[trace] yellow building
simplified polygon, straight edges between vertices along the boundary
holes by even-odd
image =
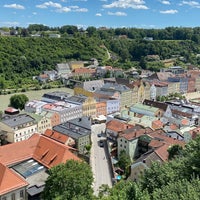
[[[74,90],[74,95],[83,95],[89,97],[93,97],[94,93],[86,90],[81,87],[75,87]]]
[[[147,82],[141,81],[143,80],[139,80],[133,83],[134,88],[132,90],[132,103],[134,104],[138,103],[142,103],[144,100],[145,99],[150,99],[150,87],[151,87],[149,83]]]
[[[83,116],[88,116],[95,117],[96,115],[96,100],[92,97],[88,97],[84,103],[82,104]]]
[[[71,70],[73,70],[79,68],[83,68],[84,66],[84,65],[83,61],[70,61],[69,64]]]

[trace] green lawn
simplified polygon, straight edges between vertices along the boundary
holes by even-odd
[[[53,89],[47,89],[43,90],[31,91],[15,93],[16,94],[24,94],[30,99],[28,100],[33,100],[35,99],[40,100],[43,94],[48,92],[57,91],[61,91],[65,92],[70,93],[73,95],[73,90],[68,88],[55,88]],[[0,95],[0,110],[2,111],[6,108],[7,108],[9,104],[9,100],[12,95],[15,95],[13,94],[8,94],[6,95]]]

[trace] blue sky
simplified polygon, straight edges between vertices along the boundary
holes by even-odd
[[[75,25],[79,27],[87,28],[88,26],[103,27],[111,27],[115,28],[119,27],[154,28],[163,28],[171,26],[184,27],[193,27],[200,26],[200,0],[172,0],[110,0],[43,0],[0,0],[0,27],[8,26],[13,26],[28,27],[29,24],[43,24],[52,27],[60,27],[64,25]]]

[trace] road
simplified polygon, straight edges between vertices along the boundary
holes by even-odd
[[[110,168],[108,160],[108,155],[106,155],[105,146],[105,142],[107,141],[104,141],[104,147],[100,147],[99,145],[99,141],[102,140],[106,140],[106,137],[104,136],[98,137],[97,134],[101,133],[101,131],[105,132],[105,124],[100,124],[96,125],[93,125],[92,128],[92,133],[91,137],[92,141],[91,158],[91,165],[94,177],[94,182],[93,184],[94,194],[98,196],[99,188],[102,184],[106,184],[110,187],[112,187],[112,181],[111,177]]]

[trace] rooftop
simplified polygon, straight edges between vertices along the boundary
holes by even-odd
[[[8,116],[2,120],[2,124],[3,123],[12,128],[14,128],[14,127],[29,123],[34,122],[35,122],[35,119],[30,116],[31,115],[23,114],[18,114],[20,115],[16,115],[12,117],[8,117]]]
[[[90,118],[86,117],[81,117],[83,118],[77,118],[64,123],[53,127],[53,130],[57,132],[61,133],[75,139],[77,139],[84,136],[91,134],[91,122]]]

